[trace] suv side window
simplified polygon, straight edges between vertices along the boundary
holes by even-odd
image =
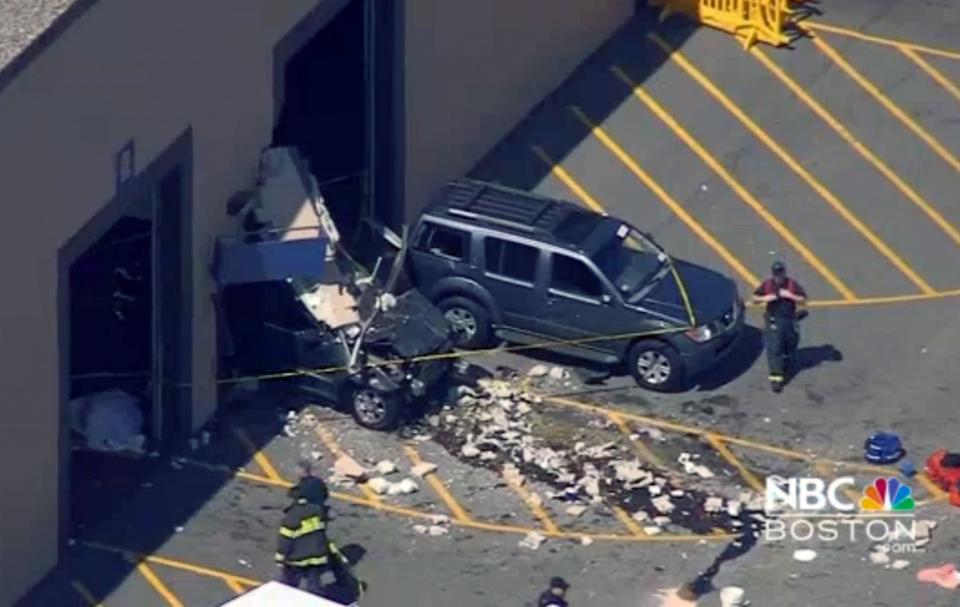
[[[488,273],[531,284],[535,281],[537,261],[539,256],[539,250],[530,246],[487,236],[485,240],[485,268]]]
[[[584,263],[576,258],[559,254],[553,254],[551,261],[551,270],[550,289],[562,293],[597,300],[601,299],[604,289],[599,277]]]
[[[420,239],[419,248],[439,256],[460,261],[466,260],[469,256],[469,236],[466,232],[434,223],[425,223],[424,230]]]

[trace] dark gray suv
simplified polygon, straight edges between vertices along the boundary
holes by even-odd
[[[408,258],[411,281],[441,309],[458,331],[460,348],[481,348],[491,343],[494,337],[518,344],[550,344],[548,349],[605,364],[625,364],[641,386],[663,391],[676,389],[728,353],[743,328],[743,303],[732,280],[712,270],[671,258],[650,236],[615,218],[590,212],[577,205],[483,182],[457,179],[446,186],[434,204],[424,211],[414,229]]]

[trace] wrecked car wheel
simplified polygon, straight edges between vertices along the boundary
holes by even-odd
[[[681,383],[683,374],[682,362],[679,356],[671,346],[665,343],[657,341],[640,341],[633,345],[629,352],[628,361],[629,369],[638,384],[642,387],[657,391],[672,391],[678,389]]]
[[[400,414],[401,404],[398,399],[369,388],[355,390],[351,398],[351,412],[357,423],[365,427],[376,430],[389,430],[395,427]]]
[[[438,306],[446,319],[454,328],[456,335],[456,346],[461,348],[470,349],[479,348],[488,345],[491,331],[489,314],[483,306],[469,299],[461,297],[452,297],[439,302]]]

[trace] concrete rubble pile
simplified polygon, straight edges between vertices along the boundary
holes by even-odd
[[[718,528],[734,533],[744,530],[745,521],[762,522],[762,497],[746,491],[735,501],[697,491],[686,491],[674,485],[674,480],[639,459],[626,439],[590,445],[584,439],[570,444],[558,438],[552,441],[537,435],[537,416],[532,413],[542,407],[541,397],[523,389],[519,383],[496,379],[480,379],[475,387],[460,386],[457,404],[429,417],[417,431],[429,433],[451,453],[464,461],[496,471],[508,485],[523,485],[529,478],[548,485],[554,490],[546,492],[547,498],[561,502],[557,507],[574,517],[584,516],[595,504],[614,504],[626,510],[651,534],[667,531],[694,530],[698,532],[710,532]],[[712,478],[713,474],[707,468],[692,461],[693,457],[684,453],[691,480]],[[535,368],[536,374],[560,377],[549,369]],[[654,440],[663,440],[662,433],[651,429]],[[526,537],[524,545],[533,548],[538,543]]]

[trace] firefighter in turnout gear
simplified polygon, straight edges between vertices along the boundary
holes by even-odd
[[[274,558],[282,568],[282,582],[297,588],[305,580],[308,592],[324,597],[322,578],[324,572],[331,570],[330,559],[340,557],[339,552],[334,544],[328,540],[326,532],[326,509],[323,501],[326,496],[321,494],[318,485],[311,483],[300,486],[295,495],[295,501],[285,509],[285,515],[279,531],[277,552]]]
[[[787,276],[785,264],[778,261],[773,264],[771,270],[772,276],[764,281],[753,293],[752,303],[765,303],[763,338],[769,367],[769,378],[772,390],[777,393],[781,392],[786,381],[790,363],[799,343],[799,334],[797,330],[797,308],[806,302],[806,293],[799,283]]]
[[[555,577],[550,580],[550,584],[548,589],[542,593],[538,599],[537,607],[568,607],[568,603],[565,598],[569,585],[562,577]]]

